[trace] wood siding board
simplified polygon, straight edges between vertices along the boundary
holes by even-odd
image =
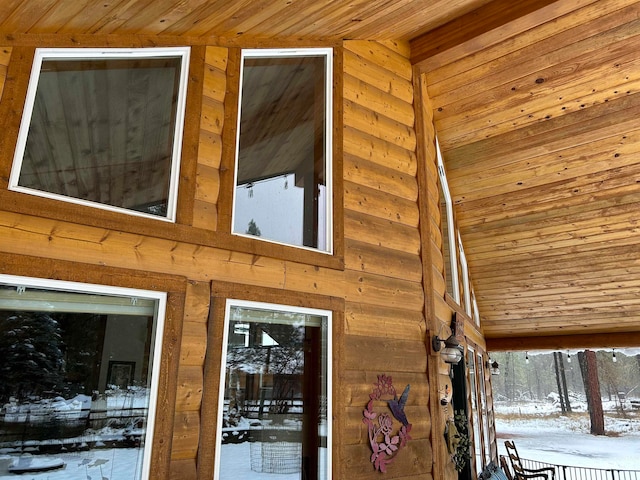
[[[185,322],[183,328],[183,333],[181,350],[180,365],[183,366],[202,366],[204,362],[206,348],[206,344],[203,340],[206,336],[207,331],[206,326],[201,323],[191,322]]]
[[[346,125],[344,129],[344,153],[353,155],[359,158],[373,162],[385,167],[396,170],[404,174],[415,176],[417,165],[416,157],[414,153],[404,148],[396,146],[372,135],[368,132],[361,131]]]
[[[10,60],[12,51],[11,47],[0,47],[0,101],[2,98],[2,94],[4,90],[4,87],[7,76],[8,67]]]
[[[196,463],[194,459],[188,459],[184,460],[174,460],[171,464],[168,478],[171,480],[195,480],[197,477],[197,472]]]
[[[406,225],[363,213],[348,211],[345,212],[345,238],[352,240],[359,241],[391,249],[406,252],[412,254],[418,254],[420,250],[419,232],[414,228]]]
[[[347,240],[346,244],[345,263],[345,269],[405,279],[420,282],[422,278],[422,268],[419,256],[387,249],[354,240]]]
[[[240,69],[240,49],[230,49],[228,53],[227,68],[227,91],[225,96],[224,107],[225,115],[222,134],[222,155],[220,171],[220,190],[221,194],[218,203],[219,207],[218,216],[218,229],[227,232],[232,232],[231,216],[233,199],[234,179],[237,122]]]
[[[413,89],[410,81],[397,75],[374,62],[366,59],[347,49],[344,52],[345,62],[344,73],[366,82],[375,87],[401,100],[411,103],[413,100]]]
[[[345,182],[344,189],[344,205],[346,210],[350,210],[362,213],[368,213],[378,217],[407,225],[413,227],[417,227],[418,223],[418,211],[415,202],[406,200],[395,196],[349,182]],[[380,235],[385,232],[379,232]]]
[[[408,127],[384,116],[379,115],[348,100],[344,102],[344,124],[360,131],[371,134],[387,142],[411,151],[415,150],[416,144],[415,134],[412,127]]]
[[[151,468],[160,478],[168,476],[173,447],[171,439],[174,431],[174,418],[172,414],[175,410],[177,393],[176,385],[178,376],[183,318],[184,314],[184,294],[168,294],[163,332],[162,354],[159,360],[161,376],[159,384],[156,407],[156,419],[151,458]]]
[[[198,449],[198,441],[200,429],[200,413],[196,411],[181,411],[175,413],[174,426],[172,438],[171,461],[192,460],[196,457]]]
[[[345,313],[345,331],[348,335],[359,336],[370,336],[372,331],[378,331],[380,337],[391,339],[408,340],[425,337],[424,316],[419,312],[402,309],[397,309],[376,305],[369,305],[353,302],[346,302]]]
[[[349,182],[353,182],[362,186],[383,192],[393,192],[397,196],[410,201],[416,201],[418,194],[418,188],[415,177],[406,175],[389,168],[359,158],[350,154],[343,155],[344,175],[344,179]]]
[[[384,45],[377,42],[369,41],[346,41],[344,44],[345,49],[360,57],[369,61],[401,77],[410,82],[412,78],[412,69],[406,58],[388,48]]]
[[[181,365],[178,371],[176,402],[176,411],[199,411],[201,405],[203,386],[203,370],[202,366],[196,365]]]
[[[20,122],[33,60],[35,49],[30,47],[14,47],[11,51],[11,55],[0,104],[0,128],[5,134],[0,137],[0,180],[4,188],[8,187],[8,182],[13,161],[13,157],[16,145]]]
[[[412,104],[408,103],[389,94],[368,83],[353,76],[346,74],[344,77],[344,98],[358,104],[366,107],[378,113],[409,127],[413,127],[414,123],[414,113]]]

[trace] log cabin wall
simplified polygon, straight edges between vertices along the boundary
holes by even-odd
[[[416,68],[414,73],[416,90],[417,129],[422,142],[419,153],[424,172],[420,177],[420,190],[427,193],[421,203],[421,217],[425,219],[422,235],[425,240],[423,258],[425,269],[431,276],[425,280],[425,288],[427,292],[425,306],[428,320],[429,338],[434,335],[444,338],[451,334],[452,318],[455,314],[457,326],[456,336],[467,353],[469,349],[482,357],[484,368],[488,360],[485,341],[480,329],[466,312],[447,292],[447,282],[452,282],[447,276],[446,262],[451,260],[444,255],[443,221],[447,221],[441,215],[441,200],[436,157],[436,136],[431,99],[429,95],[427,75]],[[431,352],[429,366],[429,376],[431,383],[431,407],[434,436],[444,431],[447,417],[453,417],[454,411],[464,409],[464,405],[454,403],[443,409],[439,401],[452,386],[449,367],[439,359],[439,354]],[[473,439],[477,443],[488,442],[489,457],[484,462],[497,458],[497,451],[490,371],[487,367],[482,369],[484,392],[477,388],[477,398],[484,394],[486,408],[473,418],[471,393],[472,383],[468,371],[465,380],[466,390],[465,395],[470,422],[480,420],[487,431],[487,439]],[[447,461],[449,454],[446,445],[440,442],[433,442],[434,456],[445,460],[434,466],[434,478],[457,478],[457,473],[451,462]],[[459,273],[457,280],[459,284],[459,292],[463,292],[462,277]],[[454,212],[453,224],[457,230],[457,224]],[[462,272],[457,254],[458,272]],[[475,468],[481,471],[482,465],[476,464]],[[449,249],[456,249],[456,245],[450,245]],[[467,361],[466,356],[461,362]]]
[[[445,299],[433,135],[431,118],[422,121],[427,149],[419,154],[429,160],[418,166],[418,136],[416,132],[414,81],[407,43],[350,41],[335,46],[334,183],[336,256],[272,247],[262,242],[237,240],[228,233],[230,198],[229,162],[233,160],[238,81],[238,49],[215,46],[192,47],[177,219],[175,225],[8,191],[7,187],[35,46],[23,37],[18,45],[0,50],[0,77],[3,87],[0,109],[0,273],[161,290],[170,292],[169,327],[165,334],[159,417],[153,448],[153,478],[208,479],[215,446],[214,430],[218,388],[223,319],[216,300],[234,292],[251,297],[297,301],[306,295],[316,303],[324,299],[335,313],[333,379],[334,405],[333,478],[371,479],[379,475],[370,464],[371,449],[361,414],[379,374],[391,375],[397,389],[411,384],[406,413],[413,426],[410,442],[388,469],[393,478],[456,478],[442,439],[443,416],[437,394],[448,378],[438,355],[428,355],[431,334],[449,322],[452,308]],[[142,47],[140,39],[95,36],[92,46]],[[72,38],[67,40],[55,46],[76,46]]]

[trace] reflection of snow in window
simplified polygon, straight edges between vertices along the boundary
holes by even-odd
[[[112,480],[148,478],[149,469],[151,437],[153,428],[159,368],[160,351],[165,300],[164,293],[0,275],[0,355],[4,360],[0,373],[0,447],[8,460],[7,471],[29,473],[45,470],[49,480],[100,478]],[[7,478],[5,472],[0,467],[0,479]]]
[[[331,176],[332,130],[332,49],[261,49],[242,51],[233,207],[233,233],[285,244],[331,253],[332,215]]]
[[[216,478],[249,478],[258,473],[290,474],[289,479],[301,478],[302,460],[309,462],[305,467],[317,472],[317,478],[326,478],[330,468],[330,364],[330,341],[329,337],[331,313],[326,311],[241,301],[229,300],[227,306],[221,384],[218,443],[216,463]]]

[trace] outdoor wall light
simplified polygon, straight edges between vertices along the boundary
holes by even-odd
[[[489,359],[487,363],[487,367],[489,368],[491,375],[498,375],[500,374],[499,365],[497,361]]]
[[[432,338],[432,347],[434,352],[439,352],[443,361],[449,364],[458,364],[462,357],[462,353],[460,350],[460,345],[454,334],[452,334],[445,340],[442,339],[437,335]],[[441,351],[441,343],[444,343],[444,349]]]
[[[613,349],[612,359],[613,363],[617,363],[617,359],[615,351],[615,349]]]

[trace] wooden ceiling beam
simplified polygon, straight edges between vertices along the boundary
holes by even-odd
[[[583,349],[637,347],[640,343],[640,332],[618,332],[616,333],[588,334],[520,337],[486,338],[487,351],[491,352],[502,351],[527,351],[544,350],[555,351],[571,349]]]
[[[443,52],[505,25],[519,18],[532,13],[555,2],[557,0],[523,0],[516,2],[509,0],[494,0],[471,12],[455,19],[410,41],[411,49],[411,63],[417,64],[435,55]]]

